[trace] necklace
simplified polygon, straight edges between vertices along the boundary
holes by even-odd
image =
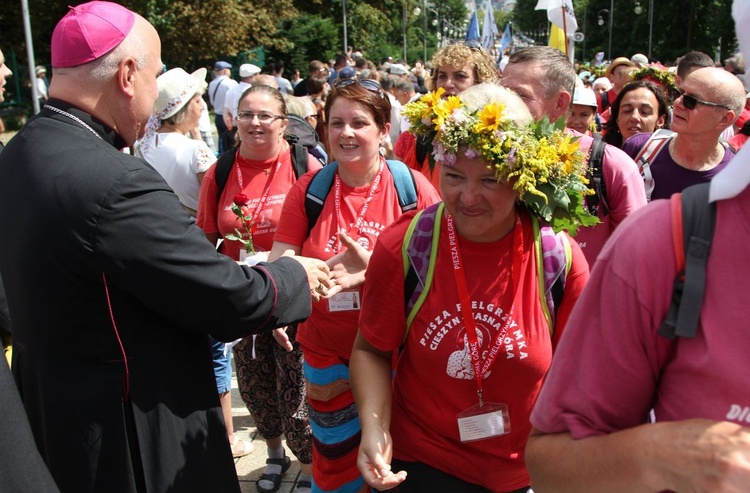
[[[46,104],[42,107],[58,113],[69,118],[70,119],[78,123],[97,137],[101,139],[102,137],[93,129],[87,124],[79,118],[65,111],[55,107]]]

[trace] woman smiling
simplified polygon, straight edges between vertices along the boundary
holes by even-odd
[[[588,267],[579,247],[563,232],[557,233],[540,218],[550,219],[556,229],[587,222],[585,210],[555,198],[558,191],[574,202],[583,203],[585,162],[575,143],[561,131],[534,125],[523,101],[514,93],[495,84],[479,84],[443,101],[435,93],[405,107],[415,133],[434,137],[434,157],[440,163],[441,203],[400,219],[384,232],[369,262],[358,335],[351,359],[352,386],[362,426],[358,466],[369,486],[381,490],[397,487],[400,493],[445,491],[476,492],[528,492],[530,480],[523,461],[523,449],[530,430],[529,414],[571,310],[588,277]],[[392,381],[391,361],[398,353],[398,364]]]
[[[425,178],[417,173],[412,174],[402,162],[384,160],[378,152],[389,131],[390,103],[377,81],[350,79],[334,87],[326,100],[325,109],[330,150],[335,161],[316,173],[303,176],[290,192],[283,209],[270,258],[274,259],[289,250],[329,262],[336,285],[324,300],[313,304],[313,312],[309,319],[298,326],[297,339],[302,346],[315,459],[313,463],[313,491],[358,491],[365,486],[356,467],[359,424],[348,380],[348,365],[358,324],[364,268],[382,230],[403,214],[404,207],[398,199],[404,183],[416,193],[411,207],[421,209],[439,200],[437,193]],[[326,183],[322,196],[314,195],[320,183]],[[356,265],[347,264],[349,256],[356,257]],[[313,204],[307,197],[316,196]]]

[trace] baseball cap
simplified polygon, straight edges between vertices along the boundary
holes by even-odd
[[[232,65],[225,61],[218,61],[213,65],[213,70],[219,71],[217,70],[231,69]]]
[[[356,70],[352,67],[347,66],[341,69],[338,74],[338,78],[339,80],[344,79],[348,79],[355,78],[357,74],[356,75]]]
[[[619,57],[612,61],[612,62],[607,68],[605,73],[608,78],[614,69],[619,66],[623,66],[635,67],[635,64],[629,59],[625,57]]]
[[[594,107],[598,107],[595,94],[591,89],[584,87],[577,87],[574,92],[572,104],[575,105],[581,105]]]
[[[408,74],[408,70],[401,64],[391,64],[388,70],[390,74],[399,75],[403,75]]]
[[[43,65],[39,65],[35,67],[35,71],[36,75],[39,75],[47,72],[45,67]]]
[[[156,117],[162,120],[169,118],[175,114],[190,101],[197,91],[205,85],[205,80],[207,72],[206,68],[201,68],[190,74],[181,68],[173,68],[159,76],[157,79],[158,97],[154,105],[154,113]]]
[[[257,66],[253,64],[248,63],[246,64],[242,64],[239,69],[239,73],[240,77],[250,77],[256,75],[261,72],[261,69]]]
[[[94,1],[71,7],[67,14],[60,20],[53,31],[51,43],[51,63],[53,67],[71,67],[81,65],[94,60],[109,52],[121,43],[130,32],[135,22],[135,14],[121,5],[104,1]]]
[[[644,54],[638,53],[631,57],[630,61],[634,64],[640,67],[648,65],[649,61],[647,57]]]

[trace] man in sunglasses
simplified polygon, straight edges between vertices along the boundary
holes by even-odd
[[[534,119],[541,119],[546,116],[552,121],[565,117],[572,102],[577,75],[566,55],[553,47],[535,46],[519,50],[512,54],[503,72],[502,85],[516,92],[524,100]],[[632,159],[614,146],[606,145],[601,160],[602,176],[599,196],[599,205],[596,212],[601,224],[579,230],[576,238],[592,268],[602,247],[618,225],[630,214],[647,203],[638,169]],[[569,130],[573,134],[578,137],[582,150],[587,153],[594,142],[591,137]]]
[[[706,67],[695,70],[686,77],[680,86],[680,96],[675,100],[671,128],[672,132],[644,133],[634,135],[623,144],[622,149],[634,159],[641,169],[650,200],[666,198],[692,185],[709,181],[729,163],[733,156],[732,150],[720,139],[722,132],[732,126],[744,107],[746,93],[741,81],[734,75],[720,68]]]

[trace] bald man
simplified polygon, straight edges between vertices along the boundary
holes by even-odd
[[[706,67],[691,72],[680,85],[682,95],[675,100],[671,129],[675,133],[669,136],[659,152],[647,157],[653,184],[650,200],[666,198],[692,185],[709,181],[718,173],[725,168],[734,155],[728,147],[720,142],[720,136],[724,130],[732,126],[741,113],[745,103],[745,91],[741,81],[734,75],[720,68]],[[635,134],[622,145],[623,150],[635,159],[650,140],[651,133]]]
[[[163,71],[158,34],[144,18],[115,3],[96,1],[72,7],[54,29],[51,45],[53,73],[50,96],[43,109],[9,143],[0,158],[0,270],[8,292],[14,339],[13,371],[37,445],[61,492],[240,492],[219,403],[212,368],[208,331],[224,342],[299,321],[310,315],[312,300],[318,300],[330,284],[327,267],[323,262],[291,256],[250,268],[217,254],[159,174],[143,161],[120,151],[141,136],[157,97],[156,77]]]

